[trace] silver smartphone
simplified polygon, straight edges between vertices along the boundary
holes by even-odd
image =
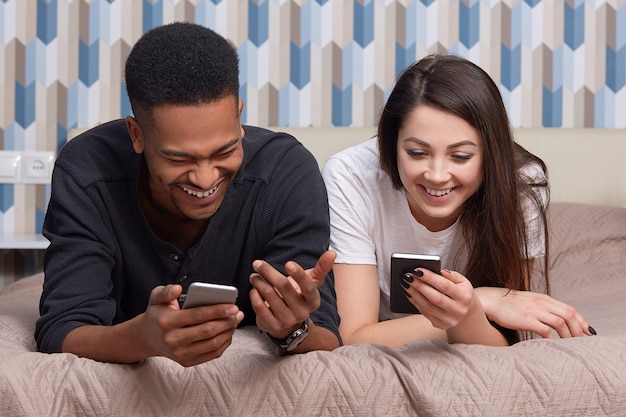
[[[413,272],[414,269],[419,267],[427,269],[436,273],[440,273],[441,269],[441,260],[439,255],[426,255],[402,253],[393,253],[391,256],[391,272],[390,295],[390,310],[395,313],[416,314],[420,312],[409,300],[402,284],[403,279],[402,274],[409,272]]]
[[[183,309],[218,304],[234,304],[238,295],[238,289],[233,286],[224,285],[199,282],[192,282],[189,287],[183,302]]]

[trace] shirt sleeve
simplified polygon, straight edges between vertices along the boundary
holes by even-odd
[[[315,266],[318,259],[328,248],[330,230],[327,193],[317,162],[311,153],[302,145],[298,143],[282,156],[275,165],[281,169],[275,169],[272,175],[267,197],[263,206],[259,207],[260,212],[269,217],[259,224],[270,226],[259,233],[266,233],[269,238],[261,240],[268,242],[263,250],[265,260],[285,274],[284,265],[287,260],[294,260],[305,269]],[[341,343],[339,332],[339,316],[337,310],[332,270],[319,288],[321,300],[320,308],[311,313],[311,319],[316,325],[332,331]]]
[[[371,223],[375,218],[374,202],[369,199],[368,187],[359,176],[355,175],[343,160],[331,157],[323,167],[322,173],[328,193],[331,228],[330,243],[330,248],[336,251],[337,255],[336,263],[376,265],[376,249],[371,230]]]
[[[111,324],[116,312],[116,305],[110,296],[112,289],[110,277],[114,261],[107,238],[106,220],[102,216],[94,200],[85,189],[80,186],[68,172],[61,168],[55,168],[52,183],[53,190],[43,227],[43,233],[51,242],[44,255],[45,279],[40,304],[40,317],[36,323],[35,336],[39,350],[47,353],[60,352],[64,340],[68,333],[78,327],[88,324]]]

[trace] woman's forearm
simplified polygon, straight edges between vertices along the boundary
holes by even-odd
[[[429,320],[419,314],[409,316],[375,323],[363,327],[355,331],[347,337],[344,337],[344,344],[371,343],[379,344],[395,348],[399,347],[414,340],[424,338],[435,338],[443,341],[447,341],[447,337],[445,332],[439,329],[433,327]]]
[[[477,306],[471,311],[455,326],[446,330],[447,338],[449,343],[481,344],[491,346],[508,346],[509,344],[504,335],[497,329],[491,325],[478,299],[477,300]]]

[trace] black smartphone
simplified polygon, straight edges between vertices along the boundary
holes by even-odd
[[[427,255],[400,253],[393,253],[391,256],[391,272],[390,295],[390,310],[395,313],[418,314],[419,311],[409,300],[402,284],[403,279],[402,274],[409,272],[413,272],[414,269],[419,267],[427,269],[436,273],[440,273],[441,269],[441,260],[439,255]]]

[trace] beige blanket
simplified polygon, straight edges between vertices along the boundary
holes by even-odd
[[[88,415],[143,416],[148,415],[181,416],[211,415],[220,416],[405,416],[556,416],[625,415],[626,404],[626,209],[558,203],[551,207],[553,261],[551,266],[553,294],[577,307],[598,331],[598,336],[572,339],[533,339],[505,348],[464,345],[448,345],[432,340],[417,340],[397,350],[369,344],[342,347],[332,352],[315,352],[283,358],[275,358],[269,345],[255,328],[237,330],[232,345],[221,358],[192,368],[184,368],[166,358],[152,358],[135,365],[105,364],[67,354],[48,355],[35,352],[33,333],[42,281],[42,275],[24,278],[0,292],[0,416],[53,416]]]

